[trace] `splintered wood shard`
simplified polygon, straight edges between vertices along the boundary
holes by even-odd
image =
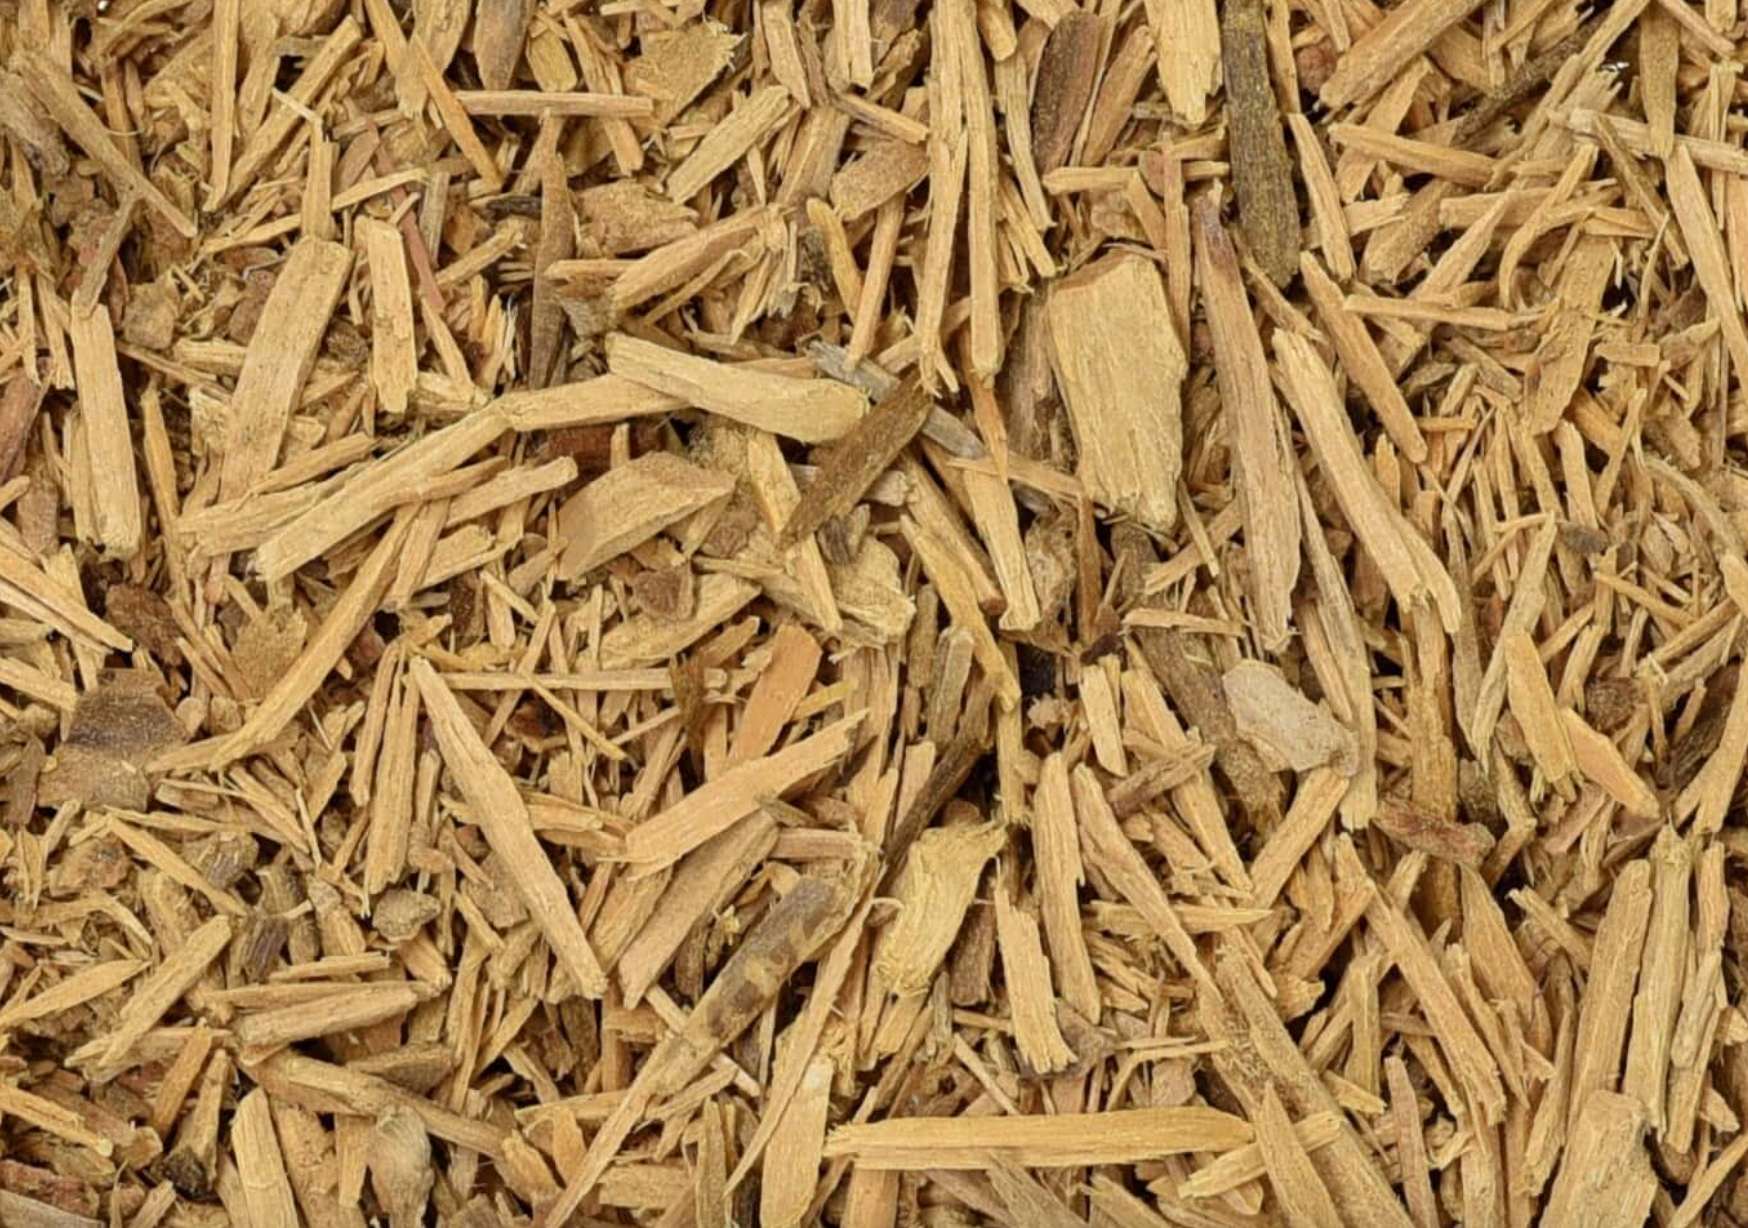
[[[82,310],[74,307],[70,329],[78,390],[85,416],[86,445],[92,479],[96,537],[106,554],[119,559],[130,559],[139,549],[143,528],[139,488],[124,390],[117,362],[114,331],[106,307]]]
[[[1282,414],[1269,379],[1266,355],[1244,287],[1236,252],[1212,201],[1202,197],[1195,209],[1197,267],[1208,309],[1208,320],[1218,361],[1217,374],[1222,400],[1233,424],[1239,504],[1244,514],[1253,603],[1265,645],[1283,646],[1290,632],[1291,603],[1300,563],[1300,519],[1293,467],[1295,463]]]
[[[1275,333],[1276,356],[1287,395],[1320,463],[1324,468],[1353,529],[1367,549],[1399,603],[1409,607],[1423,595],[1433,600],[1447,631],[1455,633],[1460,619],[1457,589],[1443,565],[1415,529],[1387,499],[1364,460],[1326,363],[1306,340],[1289,332]]]
[[[190,934],[182,945],[133,991],[115,1029],[106,1036],[97,1058],[98,1066],[118,1065],[162,1017],[200,978],[210,963],[222,953],[233,936],[233,925],[228,917],[214,917]]]
[[[757,809],[767,799],[778,798],[810,776],[832,765],[847,752],[862,718],[860,713],[843,719],[778,752],[736,766],[695,791],[669,809],[636,827],[626,838],[626,859],[648,871],[668,865]]]
[[[799,379],[694,357],[617,333],[605,343],[610,372],[695,406],[751,426],[807,442],[834,440],[848,432],[863,415],[867,397],[849,386],[825,379]]]
[[[571,580],[644,542],[668,526],[731,493],[734,484],[728,478],[687,463],[667,453],[653,453],[617,467],[573,496],[558,510],[559,526],[566,545],[559,561],[560,575]]]
[[[1080,457],[1079,476],[1093,496],[1158,531],[1170,531],[1177,519],[1176,489],[1182,464],[1183,441],[1180,390],[1188,365],[1174,332],[1159,274],[1144,258],[1116,254],[1087,267],[1052,288],[1048,309],[1052,357],[1071,418]]]
[[[563,884],[534,836],[526,807],[513,781],[493,757],[442,678],[426,660],[415,659],[408,668],[419,689],[443,758],[468,800],[472,816],[507,870],[515,893],[580,993],[597,998],[607,989],[604,974],[584,934]]]
[[[220,487],[221,498],[241,497],[276,464],[289,417],[315,362],[317,351],[351,265],[351,251],[338,244],[307,237],[294,246],[262,309],[264,325],[249,348],[231,402]]]
[[[1632,1097],[1599,1090],[1588,1096],[1574,1124],[1563,1165],[1555,1180],[1547,1214],[1558,1222],[1594,1224],[1606,1228],[1625,1228],[1645,1222],[1658,1187],[1645,1144],[1646,1119],[1643,1106]]]
[[[1391,9],[1359,39],[1347,49],[1318,92],[1324,106],[1331,109],[1365,99],[1389,83],[1402,68],[1432,45],[1444,32],[1479,7],[1479,0],[1407,0]]]
[[[366,218],[358,224],[363,235],[372,291],[372,347],[371,378],[384,410],[391,415],[404,414],[417,378],[418,360],[415,332],[415,317],[404,242],[398,229],[386,222]]]
[[[895,923],[883,929],[873,965],[890,988],[899,994],[913,994],[927,989],[960,928],[986,867],[1006,838],[996,824],[978,824],[926,831],[911,846],[897,886],[898,911]]]
[[[1103,1113],[969,1118],[905,1118],[870,1124],[842,1126],[827,1136],[826,1157],[847,1156],[861,1166],[882,1169],[983,1169],[1007,1162],[1029,1167],[1056,1168],[1112,1163],[1131,1163],[1190,1152],[1225,1151],[1249,1144],[1253,1130],[1240,1118],[1210,1108],[1186,1107],[1124,1110]]]

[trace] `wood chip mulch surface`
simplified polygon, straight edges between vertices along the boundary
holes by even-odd
[[[0,1224],[7,1228],[1626,1228],[1748,1225],[1748,676],[1748,4],[1711,0],[0,0]]]

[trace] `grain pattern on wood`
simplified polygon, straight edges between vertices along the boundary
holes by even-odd
[[[1048,307],[1053,361],[1073,423],[1080,458],[1079,476],[1093,496],[1161,531],[1170,529],[1178,519],[1175,490],[1182,463],[1183,440],[1180,391],[1187,363],[1170,325],[1163,286],[1155,269],[1140,257],[1112,255],[1055,286]]]

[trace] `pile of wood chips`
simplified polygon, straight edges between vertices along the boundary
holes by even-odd
[[[1086,0],[237,0],[0,0],[0,1223],[9,1228],[938,1226],[1398,1228],[1748,1224],[1748,872],[1740,793],[1748,743],[1747,477],[1748,288],[1748,16],[1735,0]]]

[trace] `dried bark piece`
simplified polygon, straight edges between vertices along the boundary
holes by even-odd
[[[566,314],[549,271],[555,263],[573,256],[576,225],[575,209],[564,164],[555,153],[541,160],[541,207],[539,236],[535,250],[534,282],[531,309],[530,384],[544,388],[562,380],[564,330]]]
[[[173,667],[182,664],[182,653],[176,642],[181,632],[168,603],[162,596],[143,584],[116,584],[106,587],[104,615],[110,624],[148,650],[164,664]]]
[[[1072,11],[1057,22],[1044,44],[1033,88],[1031,119],[1034,157],[1039,174],[1046,174],[1067,163],[1087,108],[1091,102],[1105,52],[1106,28],[1102,18],[1084,11]]]
[[[0,482],[9,481],[17,474],[25,459],[27,444],[46,390],[26,373],[18,372],[11,377],[0,392]]]
[[[506,1132],[505,1127],[452,1112],[423,1097],[411,1094],[381,1078],[285,1050],[247,1068],[250,1076],[275,1099],[284,1098],[316,1112],[376,1116],[398,1106],[415,1114],[431,1135],[491,1157],[501,1154]]]
[[[833,517],[845,514],[861,499],[922,428],[935,403],[914,377],[880,400],[843,437],[816,458],[817,472],[783,525],[777,547],[785,551],[812,534]]]
[[[249,696],[264,696],[295,665],[306,644],[309,624],[303,613],[292,604],[286,603],[269,607],[247,620],[238,633],[232,650],[238,678]]]
[[[1680,57],[1679,34],[1674,18],[1660,5],[1652,4],[1638,22],[1640,92],[1651,140],[1651,153],[1659,159],[1669,159],[1674,147],[1677,100],[1677,73]]]
[[[1255,748],[1239,734],[1237,723],[1217,678],[1209,670],[1189,658],[1178,633],[1170,631],[1142,631],[1139,636],[1142,651],[1148,663],[1186,719],[1214,744],[1216,761],[1238,794],[1240,802],[1259,826],[1269,826],[1285,802],[1280,780],[1265,764]]]
[[[1500,651],[1504,654],[1507,694],[1532,755],[1548,780],[1560,782],[1576,772],[1577,768],[1555,697],[1535,645],[1526,633],[1512,627],[1501,636]]]
[[[32,164],[48,176],[58,179],[67,175],[71,169],[71,161],[60,133],[51,119],[33,104],[23,81],[15,72],[0,73],[0,125],[20,141]]]
[[[301,1004],[245,1013],[238,1018],[234,1029],[237,1037],[248,1050],[264,1052],[301,1041],[360,1029],[405,1015],[431,994],[427,988],[392,984],[358,986],[349,992],[323,999],[321,1011],[313,1011]]]
[[[1442,229],[1441,214],[1447,202],[1460,185],[1446,174],[1432,179],[1416,191],[1396,218],[1373,231],[1367,240],[1360,262],[1361,280],[1375,286],[1393,284],[1401,280],[1411,265],[1423,256]],[[1468,176],[1472,182],[1483,168],[1477,167],[1476,174]]]
[[[677,30],[656,31],[638,40],[641,53],[624,66],[626,88],[655,100],[654,125],[661,129],[693,103],[730,64],[743,39],[714,20],[691,21]]]
[[[615,968],[627,1005],[635,1006],[665,970],[693,929],[740,891],[759,862],[769,854],[777,838],[776,822],[763,809],[715,836],[681,859],[648,920],[621,952]]]
[[[1188,365],[1175,335],[1159,274],[1143,258],[1120,254],[1101,259],[1052,287],[1048,310],[1054,369],[1068,407],[1080,456],[1078,475],[1093,496],[1161,533],[1177,524],[1176,492],[1182,461],[1181,387]]]
[[[488,90],[505,90],[510,87],[521,59],[529,26],[535,7],[533,0],[485,0],[475,8],[473,42],[475,60],[479,68],[481,84]]]
[[[790,976],[842,928],[856,904],[857,885],[845,879],[832,883],[813,876],[803,877],[747,934],[672,1040],[672,1050],[660,1068],[655,1091],[673,1094],[688,1085],[723,1047],[733,1042],[783,986]]]
[[[872,141],[854,160],[848,162],[833,174],[828,196],[835,212],[845,225],[851,224],[913,188],[929,173],[929,154],[926,147],[897,140]]]
[[[120,669],[106,674],[98,687],[79,696],[66,735],[55,752],[54,763],[41,776],[39,803],[52,807],[74,799],[88,806],[113,806],[137,810],[146,807],[151,789],[146,766],[162,752],[187,742],[187,732],[161,697],[151,673]]]
[[[698,578],[691,615],[678,619],[655,616],[645,611],[619,623],[602,639],[601,658],[604,666],[611,668],[666,662],[707,634],[717,629],[760,594],[758,586],[726,574],[710,573]]]
[[[656,248],[685,239],[697,232],[696,216],[691,209],[665,199],[635,180],[613,180],[575,193],[576,214],[584,233],[604,255],[615,257]]]
[[[1253,884],[1251,903],[1260,909],[1272,906],[1306,855],[1327,829],[1346,790],[1345,779],[1337,772],[1325,766],[1311,771],[1302,781],[1286,814],[1274,828],[1247,869]]]
[[[1400,843],[1434,857],[1473,869],[1480,867],[1496,843],[1491,834],[1481,825],[1459,823],[1406,799],[1386,799],[1375,820],[1378,827]]]
[[[1281,112],[1269,71],[1268,46],[1262,0],[1231,0],[1221,7],[1220,39],[1229,113],[1232,171],[1240,221],[1248,248],[1265,274],[1277,285],[1284,286],[1299,269],[1300,225],[1291,163],[1286,150]]]

